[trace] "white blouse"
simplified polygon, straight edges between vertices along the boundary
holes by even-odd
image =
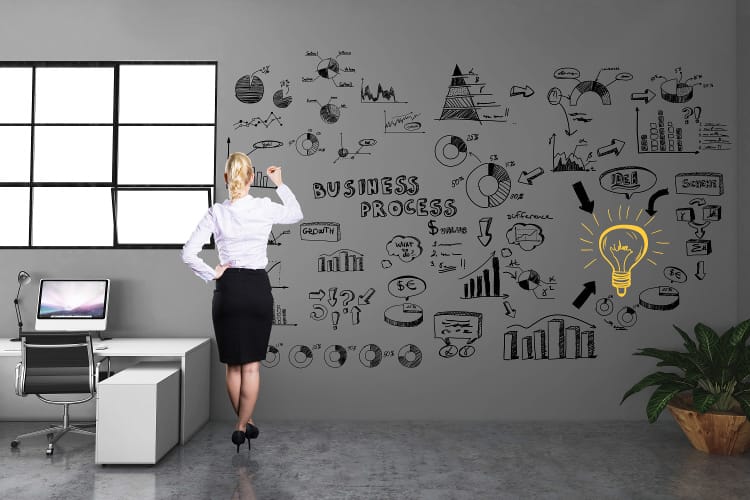
[[[255,197],[248,195],[238,199],[233,203],[229,200],[214,204],[206,213],[182,249],[182,259],[193,271],[196,275],[207,282],[215,278],[215,270],[206,264],[198,255],[203,245],[213,232],[220,263],[232,267],[264,269],[268,262],[266,253],[269,235],[273,224],[292,224],[300,221],[303,217],[300,205],[289,187],[284,183],[275,190],[284,204],[275,203],[267,197]]]

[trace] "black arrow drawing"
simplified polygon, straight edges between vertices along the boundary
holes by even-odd
[[[594,281],[591,281],[584,284],[584,289],[577,297],[573,302],[573,304],[576,308],[580,309],[585,303],[591,295],[596,293],[596,285]]]
[[[705,264],[703,260],[697,262],[697,270],[695,274],[695,275],[698,280],[702,280],[706,277],[705,268]]]
[[[636,101],[641,100],[646,102],[644,103],[649,103],[656,95],[651,89],[647,89],[641,93],[631,93],[631,100]]]
[[[614,138],[613,137],[610,144],[601,147],[597,149],[597,156],[600,157],[613,153],[618,156],[624,147],[626,143],[624,141]]]
[[[507,301],[502,302],[505,308],[505,315],[510,317],[514,319],[516,315],[516,311],[512,306],[509,301],[505,300]]]
[[[530,86],[526,85],[522,87],[515,85],[511,87],[510,94],[511,98],[512,97],[520,95],[527,98],[535,93],[533,89]]]
[[[593,213],[594,207],[594,201],[589,199],[588,195],[581,181],[579,181],[573,184],[573,188],[581,204],[579,208],[589,213]]]
[[[230,143],[231,142],[230,137],[227,137],[227,158],[229,157]]]
[[[492,239],[492,234],[489,232],[492,221],[492,217],[486,217],[479,220],[479,225],[480,233],[477,237],[481,244],[486,247]]]
[[[544,171],[542,167],[538,167],[530,172],[523,171],[519,177],[518,182],[529,185],[533,185],[533,180],[542,175]]]
[[[646,211],[651,217],[657,212],[654,207],[655,202],[659,197],[664,196],[669,194],[668,188],[664,188],[659,190],[652,194],[649,200],[648,207]]]

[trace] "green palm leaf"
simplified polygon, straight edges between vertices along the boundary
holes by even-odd
[[[690,364],[686,362],[685,354],[677,352],[653,348],[641,348],[633,355],[642,356],[653,357],[661,360],[662,361],[656,365],[658,366],[673,366],[685,370]]]
[[[720,340],[716,332],[709,327],[701,323],[697,323],[694,329],[698,343],[699,351],[703,353],[709,360],[713,362],[717,354],[717,350]]]
[[[694,388],[693,391],[693,405],[694,409],[700,413],[704,413],[715,403],[718,398],[718,396],[700,388]]]
[[[688,334],[681,329],[675,325],[672,325],[675,329],[681,336],[684,340],[684,345],[688,352],[692,353],[697,352],[698,349],[696,343],[692,340]]]
[[[683,390],[692,388],[694,386],[684,380],[679,374],[667,372],[656,372],[646,376],[637,383],[626,392],[623,397],[620,404],[630,396],[650,386],[668,384],[679,385],[683,387]]]
[[[744,414],[750,419],[750,395],[746,394],[741,394],[739,395],[735,394],[734,397],[739,403],[742,409]]]
[[[653,423],[657,420],[659,416],[670,401],[679,393],[684,390],[684,386],[673,384],[664,384],[657,388],[652,395],[647,404],[646,411],[649,422]]]

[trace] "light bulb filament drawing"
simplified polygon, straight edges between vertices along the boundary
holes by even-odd
[[[612,269],[611,282],[619,297],[623,297],[627,294],[627,290],[631,285],[631,272],[642,259],[648,250],[648,237],[645,231],[639,226],[627,224],[618,224],[607,229],[599,236],[599,250],[602,256]]]

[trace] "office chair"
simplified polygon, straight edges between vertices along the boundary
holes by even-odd
[[[22,336],[22,361],[17,364],[15,374],[15,393],[24,397],[32,393],[45,403],[63,405],[63,424],[51,426],[41,430],[17,436],[11,443],[11,448],[17,448],[21,439],[36,435],[46,434],[48,439],[47,456],[53,455],[54,445],[64,434],[71,432],[93,436],[96,433],[84,428],[95,426],[95,423],[81,423],[75,426],[70,423],[69,408],[71,404],[84,403],[94,398],[99,377],[99,368],[103,360],[95,364],[94,360],[91,335],[87,333],[27,333]],[[51,400],[43,396],[52,394],[88,394],[82,399]]]

